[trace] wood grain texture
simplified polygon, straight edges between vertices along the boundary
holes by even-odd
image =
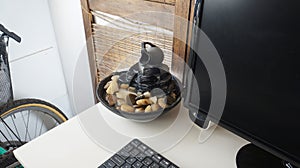
[[[156,2],[161,3],[165,3],[165,0],[144,0],[147,1]]]
[[[94,97],[96,101],[97,101],[95,92],[97,84],[97,71],[95,57],[94,49],[94,45],[92,35],[92,21],[93,19],[91,13],[90,14],[89,4],[87,0],[81,0],[81,4],[82,10],[83,21],[85,32],[86,40],[88,55],[90,69],[92,82],[93,86]]]
[[[150,1],[154,2],[163,3],[170,5],[175,5],[176,1],[177,0],[147,0],[145,1]]]
[[[183,75],[185,63],[187,53],[187,45],[189,42],[189,27],[190,13],[190,9],[192,4],[191,0],[176,0],[175,9],[174,31],[173,46],[173,51],[172,68],[171,68],[173,73],[177,74],[177,75],[179,79],[183,79]]]
[[[189,24],[188,28],[187,45],[185,60],[187,63],[190,54],[191,46],[192,35],[193,29],[192,31],[193,26],[194,12],[195,4],[195,0],[191,0],[190,11],[189,21],[188,25]]]
[[[164,0],[166,4],[176,5],[174,4],[176,4],[176,0]]]
[[[174,6],[162,3],[153,2],[142,0],[122,0],[118,1],[112,0],[89,0],[91,10],[104,12],[124,18],[135,20],[147,23],[153,25],[158,25],[163,28],[170,30],[173,30],[174,26],[174,22],[170,17],[165,15],[175,14],[174,13],[175,8]]]

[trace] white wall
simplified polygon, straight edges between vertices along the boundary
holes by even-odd
[[[86,43],[85,36],[82,16],[81,9],[80,0],[48,0],[55,32],[64,72],[67,87],[69,94],[71,98],[71,103],[74,107],[74,111],[78,113],[94,105],[94,99],[91,79],[86,46],[85,41]]]
[[[12,79],[15,99],[19,99],[29,97],[42,99],[52,103],[60,108],[68,117],[72,117],[72,110],[69,101],[69,97],[66,86],[61,62],[56,41],[48,3],[48,0],[28,0],[24,1],[16,0],[0,0],[0,23],[7,27],[10,30],[18,34],[22,39],[21,44],[17,43],[12,40],[10,42],[10,49],[9,53]]]

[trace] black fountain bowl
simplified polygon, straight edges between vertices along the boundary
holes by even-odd
[[[181,84],[178,79],[174,76],[172,74],[172,79],[174,83],[175,81],[176,92],[180,94],[177,95],[177,98],[172,104],[165,108],[157,111],[145,113],[132,113],[126,112],[119,110],[117,110],[114,106],[110,106],[106,100],[105,98],[106,96],[106,91],[104,88],[104,87],[108,81],[110,81],[112,76],[114,75],[118,75],[125,72],[125,71],[121,72],[116,72],[112,74],[100,81],[101,82],[97,85],[96,92],[97,99],[108,109],[112,112],[120,116],[134,121],[143,122],[147,122],[151,121],[164,114],[170,111],[175,107],[176,107],[181,100]]]

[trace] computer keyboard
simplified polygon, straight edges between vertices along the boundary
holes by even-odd
[[[144,143],[137,139],[134,139],[126,145],[120,150],[98,167],[99,168],[180,168],[177,166],[159,153],[155,151],[148,146],[144,144]]]

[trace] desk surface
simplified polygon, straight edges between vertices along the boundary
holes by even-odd
[[[235,157],[238,150],[244,145],[249,142],[220,127],[216,128],[211,136],[205,142],[199,143],[199,135],[202,130],[186,119],[187,111],[181,106],[178,115],[170,114],[170,116],[161,117],[151,123],[137,123],[129,121],[108,112],[100,103],[96,105],[74,117],[68,121],[14,151],[16,158],[27,168],[44,168],[75,167],[96,168],[116,151],[126,144],[135,137],[140,139],[154,149],[181,167],[186,168],[202,167],[207,168],[235,168]],[[176,117],[176,120],[168,119]],[[171,137],[173,143],[169,143]],[[186,118],[181,120],[177,118]]]

